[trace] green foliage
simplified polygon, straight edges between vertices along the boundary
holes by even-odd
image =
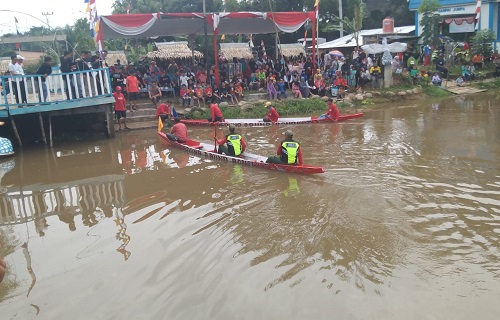
[[[491,57],[493,46],[493,42],[495,39],[495,34],[492,30],[484,29],[477,32],[476,34],[472,39],[472,51],[474,54],[478,53],[482,55],[487,59]]]
[[[422,1],[418,9],[418,12],[423,15],[420,23],[423,27],[422,36],[424,44],[429,44],[434,47],[438,42],[439,36],[439,24],[441,21],[441,16],[438,14],[436,12],[440,6],[438,0],[422,0]]]
[[[443,88],[438,87],[434,85],[423,85],[422,87],[424,94],[425,94],[430,97],[448,97],[452,95],[451,93]]]

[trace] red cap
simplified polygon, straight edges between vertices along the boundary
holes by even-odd
[[[117,91],[121,91],[122,90],[121,86],[118,86],[114,89]]]

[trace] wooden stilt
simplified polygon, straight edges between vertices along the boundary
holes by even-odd
[[[18,141],[19,146],[22,148],[22,142],[17,129],[15,122],[14,117],[10,116],[11,123],[16,137]]]
[[[38,112],[40,125],[42,135],[42,139],[43,139],[45,145],[47,145],[47,141],[45,132],[43,120],[42,113],[40,112],[39,114]]]
[[[106,113],[107,129],[108,137],[112,138],[115,137],[115,130],[113,114],[113,105],[109,105],[109,107]]]
[[[49,133],[50,147],[53,148],[53,137],[52,120],[52,116],[49,115]]]

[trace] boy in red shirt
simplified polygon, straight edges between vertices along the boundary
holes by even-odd
[[[161,118],[163,122],[168,121],[168,124],[171,125],[171,117],[172,119],[170,104],[171,106],[171,101],[169,100],[168,99],[167,104],[163,103],[160,104],[156,112],[156,118],[160,117]]]
[[[328,113],[323,114],[318,117],[318,120],[325,119],[329,119],[332,121],[338,121],[340,116],[339,110],[338,110],[337,106],[333,103],[333,99],[331,98],[330,97],[327,101],[329,108],[327,112]]]
[[[210,122],[219,122],[223,121],[223,115],[220,109],[217,104],[213,103],[211,103],[210,106],[210,110],[211,114],[210,118],[206,119]]]
[[[275,108],[273,107],[271,102],[267,101],[269,102],[266,102],[265,107],[267,107],[269,112],[267,113],[263,119],[264,122],[272,122],[273,124],[277,122],[279,118],[279,115]]]
[[[177,118],[174,118],[175,123],[173,127],[171,128],[170,133],[165,134],[169,140],[174,141],[181,143],[185,143],[188,139],[188,135],[187,128],[185,124],[180,122],[180,118],[176,117]]]
[[[118,122],[119,126],[119,130],[121,130],[121,126],[122,120],[123,118],[124,129],[128,130],[130,129],[126,124],[126,100],[122,92],[122,88],[118,85],[115,90],[117,90],[113,93],[113,97],[115,98],[114,108],[115,112],[115,116]]]
[[[127,90],[128,92],[128,97],[131,104],[131,111],[133,110],[137,110],[137,106],[136,102],[138,98],[139,92],[140,83],[135,75],[135,71],[133,69],[129,74],[129,75],[126,79]]]

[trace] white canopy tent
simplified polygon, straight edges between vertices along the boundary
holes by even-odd
[[[347,48],[356,46],[356,41],[353,37],[353,35],[349,35],[321,44],[317,45],[319,49],[326,49]],[[384,35],[382,27],[376,29],[364,30],[360,30],[358,39],[359,41],[359,46],[364,45],[364,36],[377,35]],[[395,27],[393,32],[389,35],[400,34],[402,35],[411,33],[415,31],[415,26],[405,26],[401,27]]]

